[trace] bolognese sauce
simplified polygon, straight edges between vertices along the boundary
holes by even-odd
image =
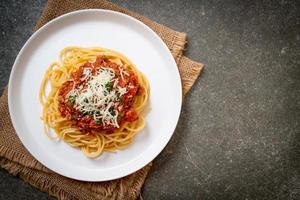
[[[87,131],[91,130],[104,131],[107,133],[119,128],[121,124],[128,122],[132,122],[138,119],[138,113],[133,108],[133,104],[136,96],[139,95],[141,89],[138,82],[138,78],[132,71],[105,58],[97,57],[94,63],[87,62],[81,66],[78,70],[72,73],[70,80],[63,83],[58,92],[58,108],[61,115],[71,121],[79,127]]]

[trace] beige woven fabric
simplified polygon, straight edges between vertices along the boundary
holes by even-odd
[[[151,165],[151,163],[140,170],[130,175],[120,179],[104,182],[85,182],[73,180],[62,176],[55,173],[45,167],[32,157],[23,146],[17,136],[11,123],[8,110],[7,97],[7,90],[5,90],[0,100],[0,166],[5,169],[14,176],[18,176],[27,182],[45,192],[60,199],[136,199],[140,193],[141,189]],[[186,40],[186,34],[175,31],[128,10],[106,1],[100,0],[50,0],[47,5],[41,17],[36,26],[36,30],[52,19],[61,15],[75,10],[91,8],[100,8],[118,11],[132,16],[140,20],[150,27],[162,38],[169,48],[177,62],[183,85],[183,92],[185,96],[201,72],[203,65],[183,56],[183,51]]]

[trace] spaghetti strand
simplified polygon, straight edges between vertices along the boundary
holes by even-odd
[[[61,139],[72,146],[80,149],[87,157],[94,158],[99,156],[104,151],[111,152],[115,152],[116,150],[125,148],[130,144],[131,144],[137,132],[143,129],[145,125],[143,114],[143,111],[148,101],[150,90],[148,80],[135,66],[130,60],[120,53],[110,49],[95,47],[90,48],[72,47],[66,47],[59,53],[59,62],[53,62],[47,69],[40,86],[39,99],[43,107],[42,112],[42,118],[46,135],[52,140],[57,138]],[[109,134],[104,132],[91,131],[91,133],[86,132],[71,121],[63,117],[59,111],[58,106],[58,96],[59,90],[63,83],[70,79],[70,75],[86,62],[94,62],[98,56],[108,59],[112,62],[123,66],[134,73],[137,76],[139,85],[141,89],[138,96],[136,94],[132,107],[138,112],[138,120],[131,122],[122,123],[120,127]],[[51,88],[50,92],[46,93],[46,84],[50,84]],[[50,135],[50,127],[55,131],[56,136]]]

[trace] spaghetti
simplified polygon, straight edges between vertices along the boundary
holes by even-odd
[[[147,103],[149,95],[149,85],[145,76],[136,68],[134,64],[123,55],[115,51],[103,48],[93,48],[67,47],[60,52],[60,61],[52,63],[47,70],[41,84],[39,98],[43,107],[42,112],[42,118],[44,125],[45,132],[50,139],[54,139],[58,138],[63,140],[74,147],[80,148],[85,155],[89,157],[97,157],[104,151],[114,152],[118,149],[124,148],[132,142],[137,132],[143,129],[144,125],[143,111]],[[46,94],[46,87],[49,82],[51,88],[50,92]],[[56,136],[50,134],[49,127],[55,130]]]

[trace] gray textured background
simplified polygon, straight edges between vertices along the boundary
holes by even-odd
[[[113,0],[117,4],[127,7],[171,28],[188,33],[188,44],[186,54],[193,59],[205,63],[205,70],[185,100],[178,126],[171,141],[163,152],[156,158],[143,190],[144,199],[292,199],[300,199],[300,5],[300,1],[253,1],[249,0],[241,1],[183,1],[179,0],[171,1],[152,0],[146,1],[135,0],[127,1]],[[41,13],[46,1],[2,1],[0,3],[1,44],[0,51],[0,89],[1,93],[7,83],[14,59],[22,46],[32,33],[34,25]],[[0,170],[0,199],[49,199],[48,195],[33,188],[19,179],[10,175],[5,170]]]

